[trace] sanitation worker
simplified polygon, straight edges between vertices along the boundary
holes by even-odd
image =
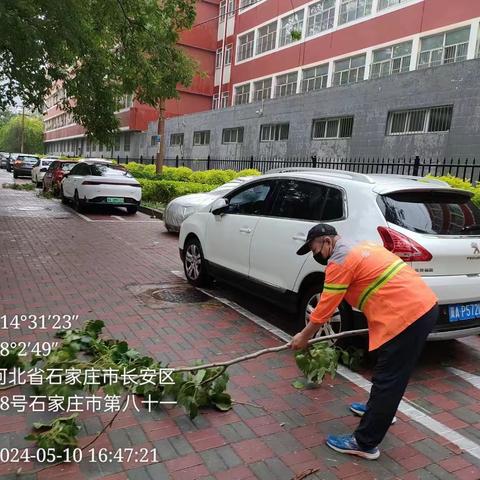
[[[352,243],[338,235],[334,227],[327,224],[318,224],[309,231],[304,245],[297,252],[298,256],[312,252],[314,260],[326,266],[323,289],[319,303],[311,314],[308,325],[293,337],[289,347],[296,350],[306,348],[308,341],[332,315],[343,299],[362,312],[367,318],[369,333],[369,350],[378,351],[378,358],[373,375],[370,396],[366,405],[357,403],[351,405],[350,409],[362,419],[353,434],[327,437],[327,445],[338,452],[356,455],[373,461],[380,456],[379,445],[392,422],[409,380],[427,338],[437,320],[438,308],[436,296],[417,273],[400,258],[383,247],[370,242]]]

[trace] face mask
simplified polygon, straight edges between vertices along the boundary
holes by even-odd
[[[328,261],[328,258],[324,258],[321,254],[322,253],[318,253],[314,255],[313,256],[314,260],[318,263],[324,266],[326,266]]]

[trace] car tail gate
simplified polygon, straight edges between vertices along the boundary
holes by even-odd
[[[420,191],[406,191],[389,193],[378,197],[378,202],[387,222],[387,226],[381,226],[378,230],[385,246],[410,263],[421,274],[426,276],[449,275],[480,275],[480,208],[472,202],[470,193],[445,188]]]

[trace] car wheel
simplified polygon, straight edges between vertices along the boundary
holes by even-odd
[[[136,214],[138,209],[138,207],[136,206],[127,206],[126,209],[127,209],[127,213],[130,214]]]
[[[41,182],[37,181],[36,184],[37,188],[42,188],[43,184],[43,182]]]
[[[332,318],[323,325],[316,335],[316,337],[326,336],[347,331],[353,329],[353,313],[351,308],[346,302],[342,302],[332,316]],[[297,324],[298,332],[308,324],[310,315],[319,302],[321,293],[319,285],[311,285],[305,289],[301,296],[299,304]],[[339,341],[329,341],[330,345],[346,346],[351,344],[351,339],[343,339]]]
[[[82,213],[84,210],[84,205],[82,201],[80,199],[78,193],[78,191],[75,191],[73,204],[74,202],[74,208],[78,213]]]
[[[62,204],[68,204],[69,200],[68,199],[64,194],[63,189],[63,187],[61,187],[60,191],[60,195]]]
[[[13,178],[16,178],[14,179],[18,178],[18,176],[17,172],[14,171],[13,174]]]
[[[193,237],[186,241],[184,251],[184,271],[189,283],[197,287],[202,287],[210,285],[210,279],[207,272],[206,265],[201,245],[198,239]]]

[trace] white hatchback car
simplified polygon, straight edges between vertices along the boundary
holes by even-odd
[[[140,183],[123,167],[108,163],[85,160],[74,166],[69,173],[65,174],[61,184],[61,189],[60,193],[63,203],[73,202],[76,211],[81,211],[88,205],[105,205],[126,207],[128,213],[136,213],[141,200],[142,191]]]
[[[368,240],[382,244],[409,263],[425,280],[439,297],[440,317],[430,339],[446,339],[480,333],[480,209],[471,202],[471,195],[468,191],[454,189],[443,182],[431,179],[393,175],[367,175],[342,171],[315,169],[292,169],[286,171],[264,175],[234,190],[184,221],[179,236],[180,253],[188,281],[195,286],[206,285],[211,278],[220,279],[279,304],[296,313],[296,328],[301,329],[318,300],[324,280],[323,268],[310,256],[297,256],[296,251],[305,240],[307,231],[316,223],[327,222],[335,226],[340,234],[351,240]],[[324,334],[364,327],[366,322],[360,312],[354,313],[348,305],[344,304],[324,328]]]
[[[41,187],[43,183],[43,178],[49,167],[52,162],[55,161],[55,158],[44,157],[46,158],[40,158],[37,162],[32,169],[31,178],[32,176],[32,183],[36,184],[37,187]]]

